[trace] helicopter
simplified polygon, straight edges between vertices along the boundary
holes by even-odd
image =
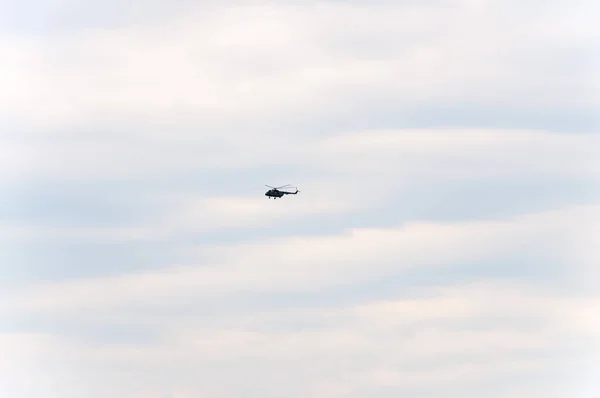
[[[289,187],[290,184],[278,187],[273,187],[269,185],[264,185],[272,189],[269,189],[265,194],[270,200],[271,198],[275,199],[283,197],[285,195],[294,194],[294,195],[298,193],[299,192],[297,188],[295,192],[280,191],[281,188]]]

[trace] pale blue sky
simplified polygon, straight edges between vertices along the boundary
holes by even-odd
[[[142,2],[6,1],[1,4],[0,127],[0,395],[13,398],[117,398],[358,397],[464,398],[597,397],[598,323],[597,223],[600,217],[597,52],[599,45],[595,2],[447,0],[422,2],[360,1],[302,2]],[[264,198],[265,185],[297,184],[301,194],[274,201]]]

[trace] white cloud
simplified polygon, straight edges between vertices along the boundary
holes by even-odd
[[[22,144],[18,144],[0,141],[0,184],[13,184],[28,178],[33,170],[39,170],[40,165],[37,162],[35,149],[30,145]]]
[[[600,270],[597,268],[600,263],[600,259],[597,248],[600,247],[600,214],[590,211],[581,214],[579,220],[581,227],[577,228],[571,228],[571,237],[569,241],[569,250],[571,258],[581,266],[571,271],[573,277],[577,279],[581,286],[597,292],[600,287]]]
[[[309,6],[301,2],[277,5],[199,6],[179,16],[170,15],[160,24],[137,24],[121,28],[81,30],[77,35],[21,36],[4,34],[0,48],[5,55],[0,68],[6,78],[0,96],[4,119],[26,131],[23,136],[36,138],[26,146],[7,142],[1,166],[20,178],[150,178],[154,175],[206,168],[231,169],[261,165],[306,164],[343,169],[356,169],[427,170],[442,164],[445,169],[456,153],[451,149],[446,157],[431,149],[440,144],[461,145],[461,155],[474,135],[454,131],[447,139],[429,132],[398,129],[398,137],[416,133],[432,140],[430,157],[418,158],[396,146],[397,153],[366,152],[366,165],[361,156],[339,161],[339,148],[318,149],[319,140],[302,137],[303,130],[273,127],[275,122],[297,120],[298,115],[311,120],[342,112],[366,113],[365,108],[394,107],[399,111],[432,105],[490,101],[533,111],[549,100],[551,107],[594,109],[593,73],[587,73],[584,59],[561,65],[552,58],[564,50],[579,51],[577,46],[595,46],[592,25],[567,23],[583,12],[565,14],[556,3],[541,11],[536,2],[516,17],[509,6],[486,2],[443,2],[439,4],[407,4],[372,7],[340,3]],[[459,172],[519,172],[562,167],[567,170],[593,169],[592,148],[598,147],[595,137],[576,138],[552,137],[518,131],[523,135],[507,148],[500,133],[479,153],[469,151]],[[64,14],[74,13],[72,4],[61,5]],[[262,129],[247,125],[251,121],[262,120]],[[552,28],[560,26],[563,39],[559,40]],[[585,148],[573,148],[579,140]]]
[[[598,134],[569,135],[538,131],[457,129],[411,129],[361,132],[333,137],[325,141],[318,149],[325,159],[331,159],[328,165],[335,170],[355,176],[377,176],[380,185],[392,176],[396,177],[395,185],[400,185],[404,182],[425,181],[432,183],[462,180],[509,178],[516,180],[534,177],[551,178],[588,179],[596,182],[600,176],[599,148],[600,144]],[[393,188],[381,187],[384,192]]]
[[[4,180],[39,178],[78,180],[98,179],[122,180],[172,176],[197,170],[213,170],[216,176],[222,170],[232,171],[248,167],[265,167],[262,173],[268,173],[267,168],[294,167],[300,180],[291,182],[322,200],[326,192],[372,200],[383,196],[389,189],[418,181],[437,183],[450,180],[484,178],[511,178],[518,179],[530,177],[582,179],[597,180],[600,175],[600,145],[597,134],[583,134],[571,135],[542,131],[479,129],[392,129],[340,133],[327,137],[313,138],[273,137],[266,133],[242,138],[201,132],[195,137],[186,131],[157,133],[146,140],[124,138],[27,143],[7,143],[3,152]],[[374,189],[380,190],[378,195],[369,194]],[[277,183],[269,181],[259,181],[260,187],[265,183]]]
[[[492,283],[430,289],[417,298],[395,298],[386,302],[368,301],[357,307],[291,310],[268,313],[250,313],[223,320],[218,314],[207,314],[202,318],[171,315],[159,323],[145,327],[159,333],[159,340],[151,344],[110,344],[81,340],[77,342],[45,336],[43,350],[27,342],[43,341],[34,336],[21,336],[18,341],[5,336],[3,341],[11,341],[12,350],[31,359],[33,350],[39,361],[62,358],[66,363],[79,364],[74,374],[86,369],[103,369],[117,364],[122,369],[134,369],[147,375],[160,374],[161,378],[152,380],[152,391],[167,393],[185,389],[192,392],[199,387],[208,393],[221,390],[224,396],[236,395],[248,387],[266,394],[271,388],[287,388],[298,394],[311,392],[319,396],[335,396],[335,390],[347,390],[351,397],[386,386],[397,391],[453,391],[515,375],[528,376],[531,383],[568,366],[579,369],[583,346],[572,345],[573,341],[588,342],[599,332],[576,322],[598,311],[600,304],[597,297],[561,297],[552,291],[502,283]],[[142,376],[133,372],[126,383],[111,372],[102,375],[118,392],[117,397],[129,398]],[[591,312],[568,318],[563,317],[568,312],[574,313],[585,304]],[[97,318],[92,311],[79,317],[83,321]],[[229,371],[221,374],[219,363],[225,364]],[[285,321],[293,326],[281,329]],[[200,381],[197,369],[203,369]]]
[[[357,210],[366,205],[357,199],[344,197],[337,199],[328,197],[326,193],[314,194],[305,199],[287,198],[278,200],[287,202],[281,204],[267,199],[262,191],[257,193],[257,197],[209,197],[204,199],[191,197],[187,195],[157,195],[164,205],[161,212],[144,224],[110,227],[73,227],[38,225],[34,223],[27,225],[21,222],[6,223],[0,229],[0,242],[93,242],[99,243],[122,242],[156,242],[176,239],[181,236],[188,236],[195,233],[207,233],[227,229],[264,227],[283,222],[294,223],[310,217],[318,218],[323,215],[342,214]]]
[[[595,293],[598,206],[574,194],[551,212],[530,206],[528,214],[510,218],[448,223],[433,219],[389,226],[405,202],[392,202],[412,187],[423,187],[444,208],[449,184],[558,181],[567,186],[597,182],[600,170],[597,134],[565,135],[577,116],[585,123],[598,103],[594,48],[598,46],[596,2],[533,1],[329,2],[316,5],[300,1],[271,4],[260,2],[191,3],[186,0],[168,3],[55,3],[44,26],[23,34],[30,19],[10,23],[21,31],[2,30],[0,41],[0,124],[0,182],[3,190],[36,182],[34,188],[14,195],[27,209],[15,213],[12,202],[2,210],[1,243],[32,258],[25,271],[38,283],[5,284],[0,311],[7,321],[0,335],[0,394],[16,398],[116,397],[333,397],[395,396],[470,398],[562,397],[572,381],[586,378],[585,360],[597,358],[599,297]],[[68,197],[70,188],[97,192],[94,183],[121,187],[128,187],[116,195],[153,212],[135,224],[93,229],[72,218],[73,229],[55,221],[58,198]],[[79,250],[82,243],[112,243],[126,254],[121,275],[109,276],[77,254],[58,265],[53,250]],[[414,285],[396,291],[368,291],[385,280],[438,272],[434,288]],[[452,118],[440,114],[468,106],[472,112],[462,126],[451,128],[413,128],[412,112],[428,114],[437,126],[447,126]],[[148,244],[157,243],[162,268],[133,271],[127,260]],[[301,195],[271,202],[262,195],[264,184],[297,183]],[[101,218],[119,211],[83,202],[70,214]],[[224,244],[193,244],[215,231],[225,234],[231,228],[242,228]],[[390,210],[389,219],[369,221],[373,228],[353,228],[357,217]],[[234,192],[242,167],[244,178],[258,178],[256,191]],[[450,287],[443,279],[459,280],[466,264],[479,264],[478,274]],[[325,234],[320,228],[347,215],[344,234]],[[61,270],[55,281],[39,281],[44,260]],[[500,281],[492,276],[500,262],[513,270],[513,280]],[[187,185],[196,171],[227,180]],[[523,120],[488,119],[473,128],[474,119],[514,112]],[[553,268],[544,282],[525,272],[545,266]],[[282,222],[297,223],[308,236],[298,236],[291,227],[278,237]],[[49,186],[61,191],[46,211],[44,194]],[[489,200],[464,193],[464,207]],[[513,201],[505,205],[503,214],[518,214]],[[566,122],[547,129],[547,120]],[[260,237],[240,233],[260,229]],[[47,10],[49,2],[32,9]],[[588,289],[573,293],[573,285]]]
[[[164,222],[167,229],[169,225],[182,226],[189,230],[199,229],[206,230],[228,227],[241,227],[248,228],[265,226],[273,222],[294,222],[306,217],[315,216],[322,214],[343,213],[358,209],[360,205],[356,199],[343,197],[337,198],[329,196],[319,192],[306,198],[286,197],[278,200],[286,200],[285,204],[273,204],[260,192],[259,197],[236,198],[232,197],[213,198],[202,200],[192,200],[185,203],[180,209],[166,215]],[[302,196],[302,191],[297,194]]]
[[[61,347],[62,339],[57,336],[53,336],[40,333],[0,333],[0,378],[0,395],[18,398],[27,398],[41,394],[52,398],[59,397],[47,387],[58,384],[59,380],[53,379],[54,372],[66,367],[57,361],[57,348]],[[47,361],[53,362],[52,369],[48,368]]]
[[[350,396],[360,396],[386,386],[395,391],[462,391],[478,384],[518,375],[527,375],[531,384],[563,369],[564,365],[579,371],[585,345],[593,343],[600,329],[593,317],[600,305],[596,296],[565,296],[525,283],[492,282],[411,290],[382,301],[367,299],[355,306],[272,310],[241,310],[234,314],[199,310],[193,314],[178,309],[191,303],[217,305],[212,294],[232,294],[232,301],[241,299],[238,293],[252,290],[264,292],[320,289],[400,272],[399,263],[414,267],[452,264],[510,253],[526,243],[532,248],[540,247],[563,259],[574,270],[583,258],[572,261],[570,240],[599,210],[592,206],[525,216],[507,220],[444,225],[423,223],[390,230],[359,230],[348,236],[276,240],[271,242],[222,248],[210,255],[212,265],[144,273],[34,286],[4,301],[3,309],[23,314],[51,314],[58,321],[69,318],[89,329],[136,326],[158,334],[158,340],[150,343],[101,343],[83,335],[76,340],[69,336],[2,336],[10,356],[23,359],[13,370],[13,386],[34,378],[42,385],[61,385],[61,377],[83,380],[96,386],[98,375],[110,385],[111,392],[98,387],[97,394],[110,393],[119,398],[132,398],[146,389],[154,393],[184,393],[228,397],[253,388],[256,394],[268,394],[269,387],[294,389],[295,393],[329,397],[345,391]],[[77,382],[73,385],[62,384],[63,398],[68,391],[85,391]],[[57,361],[64,367],[48,371],[41,364]],[[171,309],[161,316],[154,312],[158,306]],[[111,368],[128,369],[126,378]],[[223,373],[217,364],[227,363],[228,372]],[[197,369],[202,369],[207,379],[199,380]],[[35,378],[45,371],[46,379]]]
[[[561,22],[562,9],[528,10],[521,19],[489,2],[478,8],[456,3],[449,7],[434,5],[406,5],[382,7],[351,6],[346,4],[251,6],[197,9],[159,25],[137,25],[119,29],[82,31],[76,36],[52,36],[36,43],[29,40],[4,37],[14,56],[6,67],[11,77],[11,90],[3,90],[0,102],[8,114],[45,125],[76,126],[109,119],[126,125],[135,119],[137,125],[152,125],[159,122],[187,124],[191,121],[212,121],[262,119],[288,115],[330,112],[347,108],[350,100],[386,98],[403,106],[441,101],[488,100],[520,106],[530,103],[569,106],[580,100],[585,104],[595,103],[593,93],[586,89],[585,82],[593,77],[583,63],[553,69],[552,62],[554,33],[548,34],[548,25]],[[572,79],[573,73],[579,73],[580,79]],[[542,66],[547,74],[537,73]]]
[[[21,310],[44,310],[55,311],[120,306],[128,302],[132,304],[149,300],[153,302],[171,298],[257,291],[261,292],[306,291],[381,278],[419,267],[438,267],[493,258],[515,250],[544,250],[546,256],[551,252],[555,258],[564,261],[573,261],[574,257],[569,253],[571,233],[587,226],[586,217],[595,215],[598,211],[597,206],[575,208],[519,217],[503,221],[473,222],[443,225],[430,223],[415,223],[392,229],[355,229],[347,235],[275,239],[265,243],[240,244],[232,246],[202,247],[196,251],[203,259],[202,265],[175,266],[157,271],[36,286],[23,296],[16,295],[8,307]]]

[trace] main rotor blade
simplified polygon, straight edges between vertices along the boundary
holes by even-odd
[[[265,186],[270,187],[268,188],[278,189],[287,187],[291,185],[292,184],[287,184],[282,186],[276,187],[275,187],[268,185],[265,184]]]

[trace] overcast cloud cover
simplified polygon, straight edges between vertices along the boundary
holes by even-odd
[[[0,3],[0,299],[0,396],[8,398],[276,398],[481,398],[597,398],[600,394],[600,304],[598,260],[600,210],[599,113],[600,6],[593,0],[280,1],[276,2],[5,0]],[[264,185],[297,184],[301,194],[275,201],[266,199]]]

